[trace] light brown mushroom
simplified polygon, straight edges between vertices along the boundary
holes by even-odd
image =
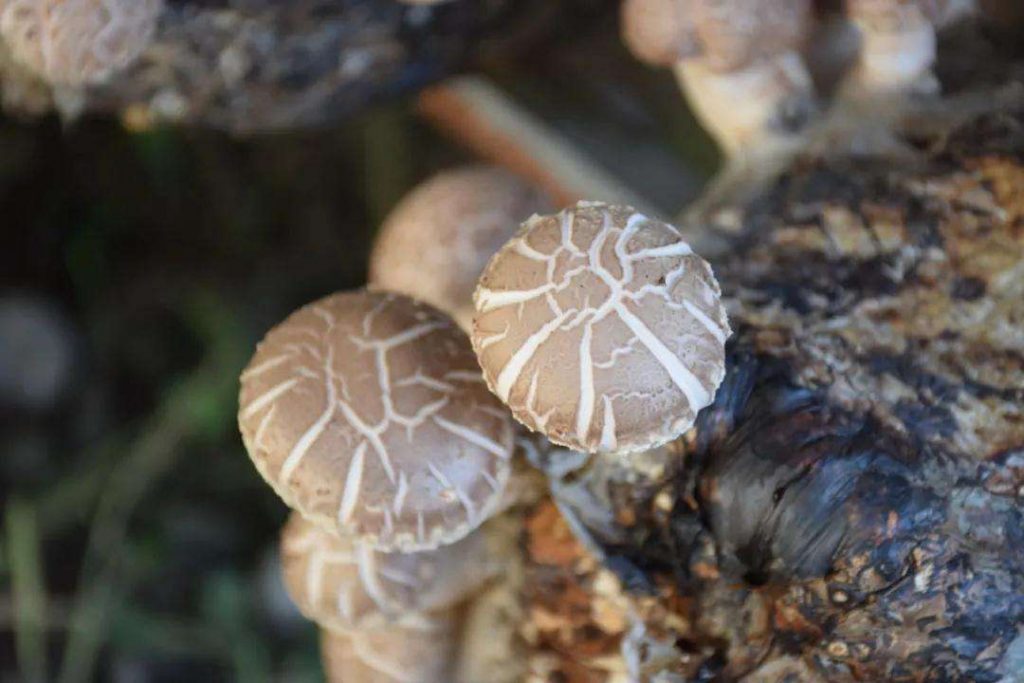
[[[736,154],[776,138],[785,138],[802,125],[815,109],[814,85],[798,51],[808,36],[811,17],[811,0],[625,0],[622,13],[623,41],[638,58],[655,66],[673,67],[698,119],[728,153]]]
[[[500,571],[502,554],[489,545],[487,535],[479,530],[462,540],[438,550],[415,553],[382,553],[360,543],[329,533],[294,513],[284,530],[280,541],[285,587],[303,615],[325,628],[343,632],[369,631],[396,625],[418,625],[432,623],[435,614],[451,609],[472,596]]]
[[[858,30],[861,39],[857,62],[844,88],[848,95],[898,93],[903,92],[932,93],[937,91],[938,85],[932,72],[936,57],[937,43],[936,30],[973,11],[975,0],[845,0],[845,9],[848,18]]]
[[[163,6],[162,0],[5,0],[0,6],[0,34],[15,59],[25,67],[52,85],[81,86],[100,82],[131,65],[149,44]]]
[[[321,652],[328,683],[446,683],[452,680],[451,675],[458,640],[456,615],[450,614],[428,628],[395,627],[349,634],[336,633],[325,629],[321,631]]]
[[[369,282],[372,286],[409,295],[431,304],[451,314],[464,328],[468,328],[472,315],[472,296],[478,277],[495,251],[511,237],[520,223],[531,215],[551,210],[551,203],[541,193],[515,175],[496,167],[471,166],[438,174],[418,187],[400,202],[384,223],[371,253]]]
[[[516,419],[557,443],[578,451],[623,453],[644,450],[670,441],[691,427],[699,411],[711,403],[725,373],[725,342],[730,332],[720,290],[709,265],[695,254],[673,226],[645,217],[628,207],[583,202],[554,216],[534,217],[495,255],[482,276],[476,293],[472,340],[489,387],[511,409]]]
[[[359,291],[335,294],[300,309],[266,335],[241,378],[239,425],[246,447],[258,470],[288,505],[328,531],[365,542],[381,550],[409,552],[430,549],[460,540],[487,519],[499,502],[509,475],[513,439],[511,421],[503,407],[488,393],[466,335],[442,312],[398,294]]]

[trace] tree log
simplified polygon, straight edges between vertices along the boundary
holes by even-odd
[[[511,53],[547,40],[568,15],[583,19],[609,3],[604,0],[488,0],[456,0],[431,6],[405,4],[390,0],[168,0],[152,43],[132,67],[107,82],[72,95],[50,87],[27,72],[0,46],[0,85],[6,110],[37,115],[72,99],[74,111],[120,113],[130,124],[142,127],[158,121],[203,125],[243,132],[319,125],[338,120],[387,97],[415,90],[473,62],[485,44],[495,54]]]
[[[728,376],[714,403],[679,444],[686,454],[678,468],[634,486],[574,472],[604,513],[600,524],[579,500],[563,501],[604,564],[550,541],[564,524],[541,507],[528,522],[526,603],[544,618],[526,625],[537,680],[592,681],[623,680],[601,663],[621,648],[630,676],[643,681],[949,681],[1014,682],[1024,680],[1024,104],[995,104],[1018,85],[988,92],[991,109],[952,124],[949,102],[936,107],[927,127],[916,123],[896,133],[919,157],[911,161],[808,152],[755,199],[726,208],[715,271],[729,300],[733,329]],[[618,577],[628,623],[618,623],[594,606],[616,603],[598,587],[609,569]],[[560,557],[542,549],[564,547]]]

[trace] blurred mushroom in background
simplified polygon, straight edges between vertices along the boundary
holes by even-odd
[[[533,215],[551,210],[551,202],[539,191],[508,171],[493,166],[469,166],[438,174],[417,187],[398,204],[382,226],[370,256],[369,286],[405,294],[426,302],[448,313],[465,329],[469,328],[472,316],[472,296],[480,274],[494,253],[510,238],[521,222]]]
[[[689,103],[700,121],[729,156],[764,152],[764,147],[788,146],[818,110],[812,79],[799,53],[810,34],[812,18],[810,0],[625,0],[622,10],[622,39],[637,58],[653,66],[674,68]]]

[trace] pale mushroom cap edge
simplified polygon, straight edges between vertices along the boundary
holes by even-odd
[[[540,431],[555,443],[578,451],[627,453],[652,448],[676,438],[692,426],[699,411],[711,403],[725,373],[725,343],[731,332],[718,284],[709,265],[692,251],[674,227],[622,206],[583,202],[556,215],[532,218],[491,260],[476,291],[472,341],[489,387],[511,409],[515,418],[531,430]]]

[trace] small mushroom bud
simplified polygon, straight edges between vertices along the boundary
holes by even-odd
[[[451,671],[458,643],[457,622],[453,614],[447,614],[428,627],[399,627],[346,634],[321,630],[321,650],[327,681],[331,683],[440,683],[452,680]]]
[[[5,0],[0,6],[0,34],[16,61],[52,85],[69,86],[82,86],[100,82],[131,65],[149,44],[163,7],[162,0]]]
[[[477,532],[458,542],[438,550],[415,553],[382,553],[355,541],[328,533],[294,513],[282,534],[281,549],[286,589],[304,616],[333,631],[369,631],[399,624],[429,624],[432,614],[453,608],[476,593],[499,569],[496,553],[491,553],[485,533]]]
[[[355,538],[381,550],[412,552],[458,541],[486,520],[499,503],[509,474],[513,439],[511,419],[486,389],[467,337],[447,315],[399,294],[357,291],[332,295],[300,309],[267,334],[241,378],[239,425],[245,445],[258,470],[288,505],[328,531]]]
[[[808,34],[811,15],[810,0],[627,0],[623,6],[622,25],[624,42],[638,58],[655,66],[673,66],[695,114],[728,153],[738,153],[764,143],[766,137],[786,137],[803,125],[815,106],[812,80],[798,52]]]
[[[495,167],[473,166],[442,173],[422,184],[401,201],[384,223],[370,259],[370,282],[372,286],[413,296],[449,313],[467,329],[472,316],[472,296],[478,277],[494,252],[512,236],[514,227],[533,214],[550,211],[552,205],[541,193],[513,174]]]
[[[571,449],[589,452],[633,452],[667,443],[691,427],[699,411],[711,403],[725,373],[725,343],[730,331],[718,284],[708,264],[695,254],[673,226],[646,217],[627,207],[583,202],[556,215],[532,218],[491,260],[476,291],[472,341],[489,387],[524,425]]]

